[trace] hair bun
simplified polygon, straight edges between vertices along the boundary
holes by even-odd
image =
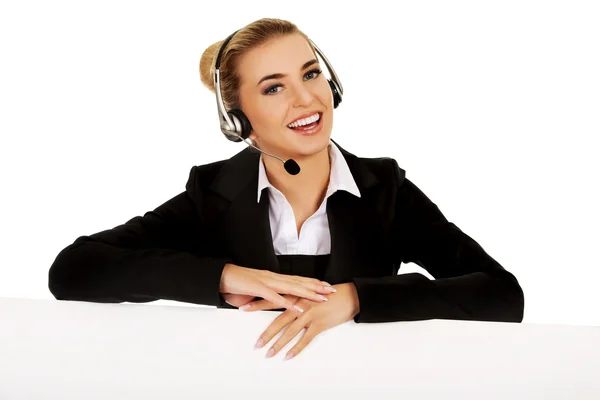
[[[216,57],[217,53],[223,41],[219,41],[211,45],[203,52],[200,61],[199,68],[201,83],[214,93],[216,92],[214,82],[215,67]]]

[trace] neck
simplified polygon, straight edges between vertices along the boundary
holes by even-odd
[[[269,182],[281,192],[292,206],[318,208],[324,197],[329,183],[330,171],[330,165],[329,150],[327,146],[323,151],[307,157],[298,158],[294,157],[294,159],[299,165],[302,171],[297,175],[290,175],[284,168],[282,163],[278,160],[268,156],[263,155],[263,161]]]

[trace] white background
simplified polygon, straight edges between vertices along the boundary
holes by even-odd
[[[215,96],[200,83],[198,65],[203,49],[256,19],[272,16],[296,23],[327,55],[344,85],[343,104],[336,110],[332,138],[358,157],[394,157],[406,174],[453,222],[517,277],[525,293],[525,322],[600,325],[600,305],[598,245],[599,212],[597,138],[600,131],[600,14],[596,1],[502,1],[339,2],[227,1],[224,8],[205,1],[119,1],[94,2],[2,2],[0,6],[0,213],[0,297],[53,298],[47,287],[48,270],[58,253],[78,237],[114,227],[151,210],[184,190],[191,166],[231,157],[246,146],[226,140],[219,130]],[[402,267],[402,272],[423,271],[413,264]]]

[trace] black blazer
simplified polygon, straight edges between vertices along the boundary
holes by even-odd
[[[393,158],[360,158],[344,150],[338,145],[360,190],[361,198],[340,190],[327,199],[327,208],[331,237],[330,261],[323,279],[332,284],[352,282],[356,285],[361,311],[354,319],[356,323],[445,319],[522,322],[524,309],[524,296],[517,279],[490,256],[475,241],[446,219],[435,204],[409,180]],[[59,253],[49,270],[49,289],[56,299],[110,303],[129,302],[147,302],[163,299],[230,308],[219,292],[220,278],[225,264],[229,262],[245,267],[281,272],[273,247],[268,214],[269,200],[267,191],[263,191],[260,203],[256,202],[259,153],[247,147],[229,159],[192,167],[185,190],[155,209],[114,228],[79,238]],[[402,262],[413,262],[428,271],[435,279],[416,273],[397,275]]]

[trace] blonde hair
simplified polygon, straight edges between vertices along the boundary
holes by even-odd
[[[220,74],[220,84],[223,101],[227,110],[240,109],[240,99],[239,95],[240,77],[237,67],[239,58],[248,51],[264,44],[270,40],[291,34],[300,34],[310,43],[307,35],[300,31],[296,25],[289,21],[275,18],[263,18],[249,24],[237,31],[228,43],[222,54],[219,70]],[[201,82],[212,92],[216,94],[216,90],[214,85],[215,65],[218,52],[225,39],[209,45],[202,54],[199,67]],[[312,50],[316,58],[316,53],[311,44]],[[257,143],[253,141],[254,146]]]

